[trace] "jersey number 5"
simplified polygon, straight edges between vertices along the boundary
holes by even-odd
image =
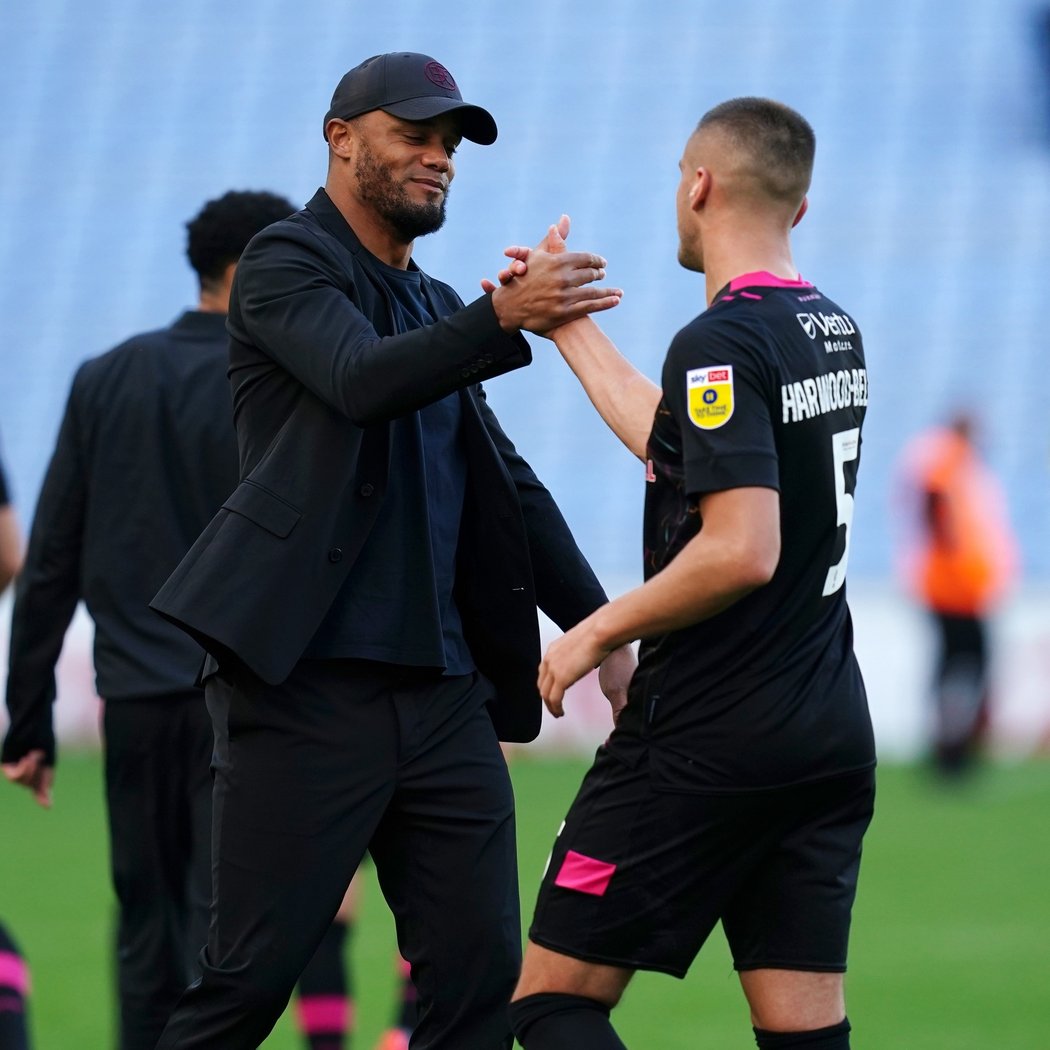
[[[845,542],[841,559],[829,568],[823,590],[823,596],[832,595],[840,589],[845,581],[850,542],[850,533],[854,510],[854,492],[856,481],[856,469],[847,470],[847,464],[857,460],[860,435],[859,427],[832,434],[833,463],[837,514],[837,525],[845,528]]]

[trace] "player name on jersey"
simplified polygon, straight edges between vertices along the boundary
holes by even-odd
[[[868,402],[868,382],[865,368],[842,370],[782,385],[783,423],[796,422],[841,409],[857,406],[866,406]]]

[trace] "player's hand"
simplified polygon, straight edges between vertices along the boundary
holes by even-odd
[[[527,271],[527,260],[531,250],[524,246],[510,246],[504,249],[503,255],[513,260],[507,267],[499,271],[497,278],[498,284],[486,278],[481,279],[482,290],[486,293],[493,293],[498,287],[508,285],[515,277],[524,275]]]
[[[609,652],[599,667],[599,685],[610,704],[614,726],[618,723],[620,714],[627,703],[628,688],[637,666],[637,660],[632,645],[626,644]]]
[[[45,763],[45,754],[43,750],[32,750],[15,763],[6,763],[1,767],[5,776],[11,782],[25,786],[31,791],[37,803],[46,808],[50,808],[52,804],[51,791],[54,779],[54,768]]]
[[[602,647],[595,641],[592,621],[593,617],[588,617],[551,644],[547,650],[540,665],[538,679],[538,689],[545,704],[554,717],[562,717],[564,713],[563,702],[566,690],[605,660],[609,654],[609,650]]]
[[[481,279],[481,286],[484,292],[491,293],[498,287],[508,284],[517,276],[523,276],[527,271],[527,262],[531,249],[524,246],[513,245],[506,248],[503,254],[514,261],[497,275],[498,284],[494,283],[486,278]],[[548,233],[536,248],[555,253],[565,250],[565,241],[569,235],[570,219],[563,213],[558,223],[548,229]],[[557,230],[560,241],[556,246],[551,243],[551,230]]]

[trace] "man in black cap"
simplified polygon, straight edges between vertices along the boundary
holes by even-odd
[[[255,238],[241,261],[230,302],[231,374],[243,480],[154,600],[154,608],[199,639],[211,655],[203,673],[216,736],[213,917],[201,980],[188,989],[158,1046],[231,1050],[259,1046],[277,1019],[366,849],[371,852],[421,999],[413,1047],[492,1050],[512,1044],[505,1009],[521,961],[512,794],[498,739],[531,740],[539,728],[537,605],[565,629],[607,601],[552,499],[502,432],[479,383],[531,362],[522,329],[538,332],[619,303],[619,290],[594,287],[606,263],[592,253],[532,253],[527,275],[465,306],[452,289],[421,272],[411,258],[414,239],[441,228],[459,140],[495,141],[496,125],[485,109],[465,103],[450,72],[427,55],[397,53],[371,58],[341,79],[323,125],[330,156],[327,182],[303,210]],[[601,678],[614,706],[622,701],[634,658],[625,647],[605,660]]]

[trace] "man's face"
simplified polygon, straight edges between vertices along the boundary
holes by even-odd
[[[690,194],[697,181],[697,162],[694,136],[687,144],[679,164],[680,178],[676,196],[677,225],[679,238],[678,261],[684,268],[696,272],[704,273],[704,267],[701,236]]]
[[[358,198],[369,206],[406,244],[421,236],[435,232],[443,225],[449,187],[455,172],[452,158],[461,139],[458,122],[451,114],[419,122],[402,120],[380,110],[362,116],[355,124],[356,137],[354,171]]]

